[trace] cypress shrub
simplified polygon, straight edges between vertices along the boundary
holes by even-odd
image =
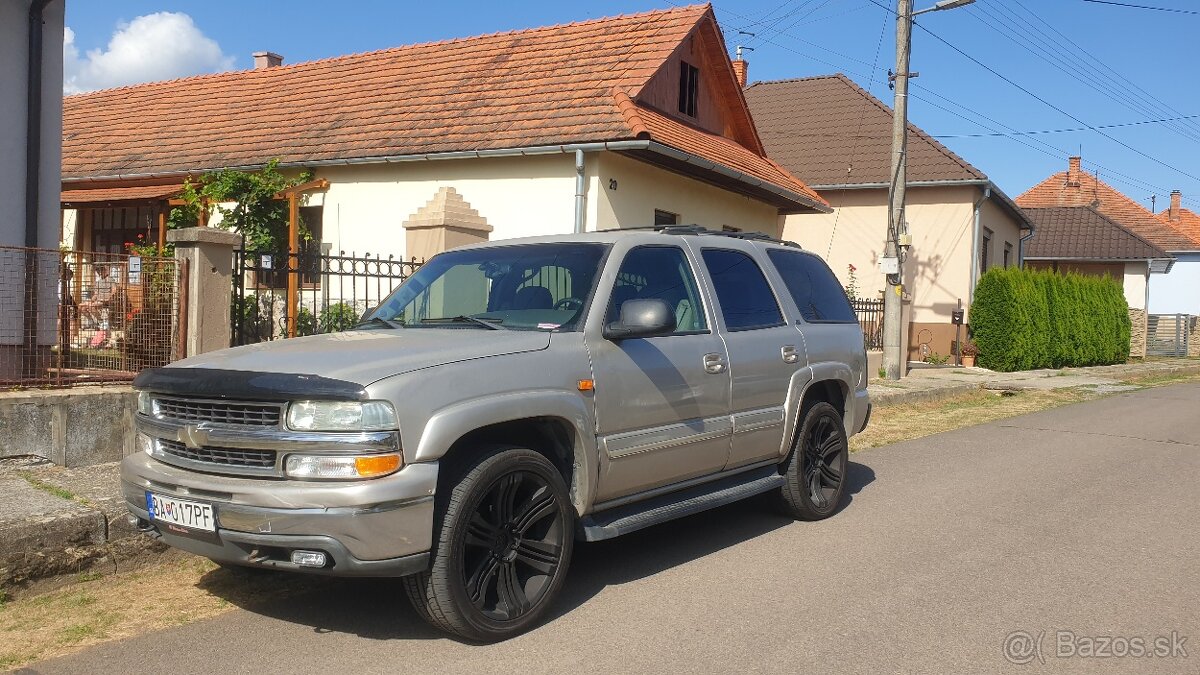
[[[1010,268],[992,268],[980,278],[970,313],[970,330],[979,350],[978,362],[983,367],[1006,372],[1022,370],[1110,364],[1124,362],[1129,354],[1130,324],[1127,305],[1121,285],[1110,278]]]

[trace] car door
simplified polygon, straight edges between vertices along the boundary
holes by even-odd
[[[786,400],[792,375],[806,365],[802,337],[786,322],[779,300],[751,251],[708,245],[700,247],[703,266],[715,295],[719,325],[729,358],[733,431],[730,458],[725,468],[730,469],[779,456],[782,447]]]
[[[617,320],[622,302],[632,299],[662,298],[675,310],[677,327],[672,335],[611,341],[602,337],[600,326],[589,326],[585,337],[593,366],[598,437],[601,470],[597,488],[597,502],[609,501],[651,489],[720,471],[727,462],[732,428],[729,412],[730,378],[724,344],[712,326],[707,302],[693,268],[693,261],[681,246],[673,245],[648,245],[631,248],[620,262],[617,273],[600,300],[607,303],[603,322]]]

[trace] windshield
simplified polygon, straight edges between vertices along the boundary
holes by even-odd
[[[576,330],[582,319],[584,306],[591,294],[606,247],[600,244],[549,243],[481,248],[447,252],[433,257],[399,287],[371,314],[368,321],[380,326],[429,327],[433,326],[463,328],[532,330]]]

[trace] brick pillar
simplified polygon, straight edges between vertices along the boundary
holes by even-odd
[[[215,228],[194,227],[170,230],[166,239],[176,245],[175,254],[177,260],[188,260],[190,269],[187,291],[188,300],[186,322],[188,334],[186,340],[187,356],[229,347],[231,337],[230,314],[233,250],[242,241],[239,234]]]

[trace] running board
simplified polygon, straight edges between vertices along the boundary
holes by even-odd
[[[609,539],[658,524],[741,500],[783,486],[784,479],[775,466],[768,466],[712,482],[627,505],[588,515],[579,520],[579,532],[585,541],[595,541]]]

